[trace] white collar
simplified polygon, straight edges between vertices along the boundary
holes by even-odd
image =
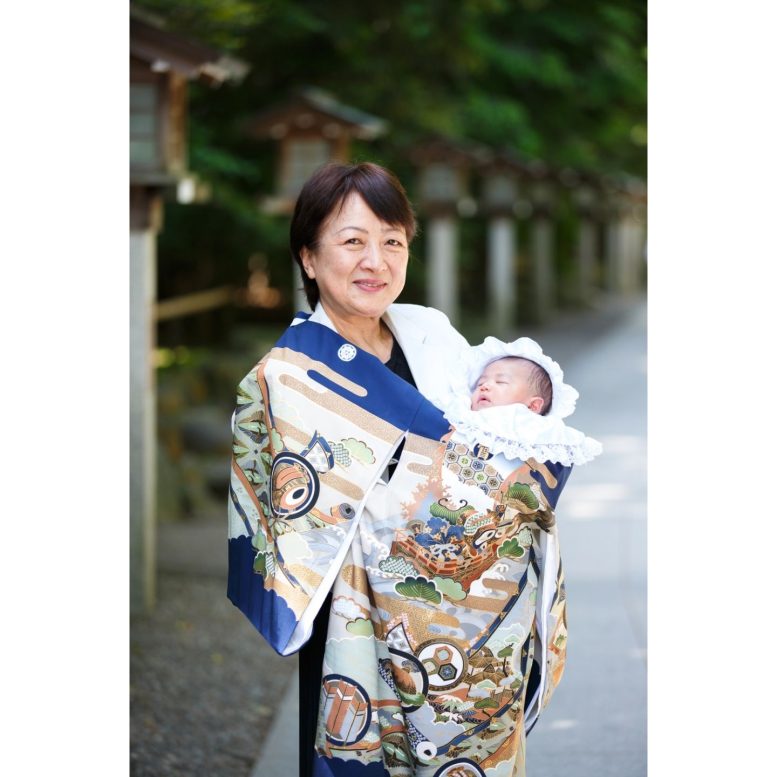
[[[399,312],[397,304],[391,304],[381,319],[388,327],[399,344],[410,364],[411,370],[415,375],[414,365],[411,361],[419,346],[423,344],[426,338],[426,333],[419,327],[413,324],[404,317],[395,315]],[[334,324],[319,301],[307,320],[326,326],[332,330],[337,331]],[[305,319],[298,317],[293,320],[292,325],[302,323]]]

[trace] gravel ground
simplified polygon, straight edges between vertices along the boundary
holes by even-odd
[[[134,777],[164,777],[183,774],[189,777],[248,777],[272,720],[274,701],[280,698],[297,662],[295,658],[281,658],[267,645],[242,614],[226,599],[226,578],[162,572],[158,579],[158,604],[152,615],[132,617],[130,677],[131,773]]]

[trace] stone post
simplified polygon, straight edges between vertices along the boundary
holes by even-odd
[[[540,180],[533,185],[532,194],[533,212],[531,234],[531,264],[535,319],[540,323],[550,318],[556,307],[557,300],[556,275],[554,256],[554,227],[552,219],[553,192],[549,183],[545,180]]]
[[[488,270],[487,275],[490,325],[495,334],[502,336],[509,330],[515,321],[517,302],[517,286],[514,268],[514,259],[517,253],[516,225],[512,217],[502,215],[492,217],[488,223]]]
[[[133,187],[131,192],[130,267],[130,581],[130,608],[133,613],[145,612],[154,607],[156,588],[156,437],[155,370],[152,360],[155,338],[154,304],[156,297],[156,237],[161,224],[161,201],[159,195],[144,187]]]
[[[607,214],[606,229],[605,264],[605,286],[608,293],[612,295],[617,295],[623,293],[625,261],[625,256],[627,252],[627,238],[622,209],[622,196],[619,191],[613,188],[609,188],[606,198],[606,210]]]
[[[455,327],[458,320],[458,309],[457,220],[453,214],[435,214],[430,217],[427,228],[428,273],[427,292],[429,305],[444,312]]]
[[[517,320],[517,302],[518,298],[516,204],[518,200],[518,175],[520,168],[515,159],[505,152],[497,153],[484,153],[480,169],[482,176],[481,204],[480,209],[487,219],[487,308],[490,328],[496,336],[506,338]]]
[[[427,303],[445,313],[455,326],[459,321],[459,274],[458,259],[459,219],[473,216],[478,206],[468,193],[468,182],[473,156],[470,149],[448,138],[438,136],[413,146],[408,152],[408,158],[418,169],[416,205],[426,222],[427,250],[426,295]]]
[[[597,245],[597,229],[593,217],[594,193],[593,188],[584,184],[575,190],[574,196],[579,215],[576,254],[577,276],[577,298],[584,305],[592,302],[594,295],[594,285]]]

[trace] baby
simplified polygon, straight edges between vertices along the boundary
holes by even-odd
[[[492,362],[486,366],[477,382],[471,398],[471,410],[478,410],[489,407],[521,403],[535,413],[546,416],[552,405],[552,383],[547,371],[538,364],[529,359],[517,356],[507,356]]]
[[[508,458],[533,458],[539,461],[554,461],[566,465],[586,463],[602,452],[600,443],[566,424],[564,419],[574,412],[579,392],[564,382],[561,367],[545,353],[534,340],[524,337],[509,343],[489,336],[482,344],[472,347],[449,370],[439,387],[440,394],[432,399],[456,429],[457,437],[471,446],[479,445],[494,453],[504,452]]]

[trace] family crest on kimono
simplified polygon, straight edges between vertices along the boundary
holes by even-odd
[[[599,444],[563,423],[578,398],[555,363],[527,338],[507,344],[491,338],[473,349],[438,310],[395,302],[404,285],[409,247],[417,228],[410,204],[398,180],[382,167],[366,164],[324,166],[307,182],[298,199],[291,225],[291,245],[313,314],[298,314],[281,338],[240,383],[233,424],[234,440],[229,506],[229,597],[282,656],[300,652],[300,774],[411,777],[506,777],[525,774],[525,739],[562,676],[566,649],[566,601],[554,509],[573,465],[588,461],[600,451]],[[551,397],[538,412],[533,393],[502,406],[492,394],[481,373],[502,358],[527,360],[542,368],[551,383]]]

